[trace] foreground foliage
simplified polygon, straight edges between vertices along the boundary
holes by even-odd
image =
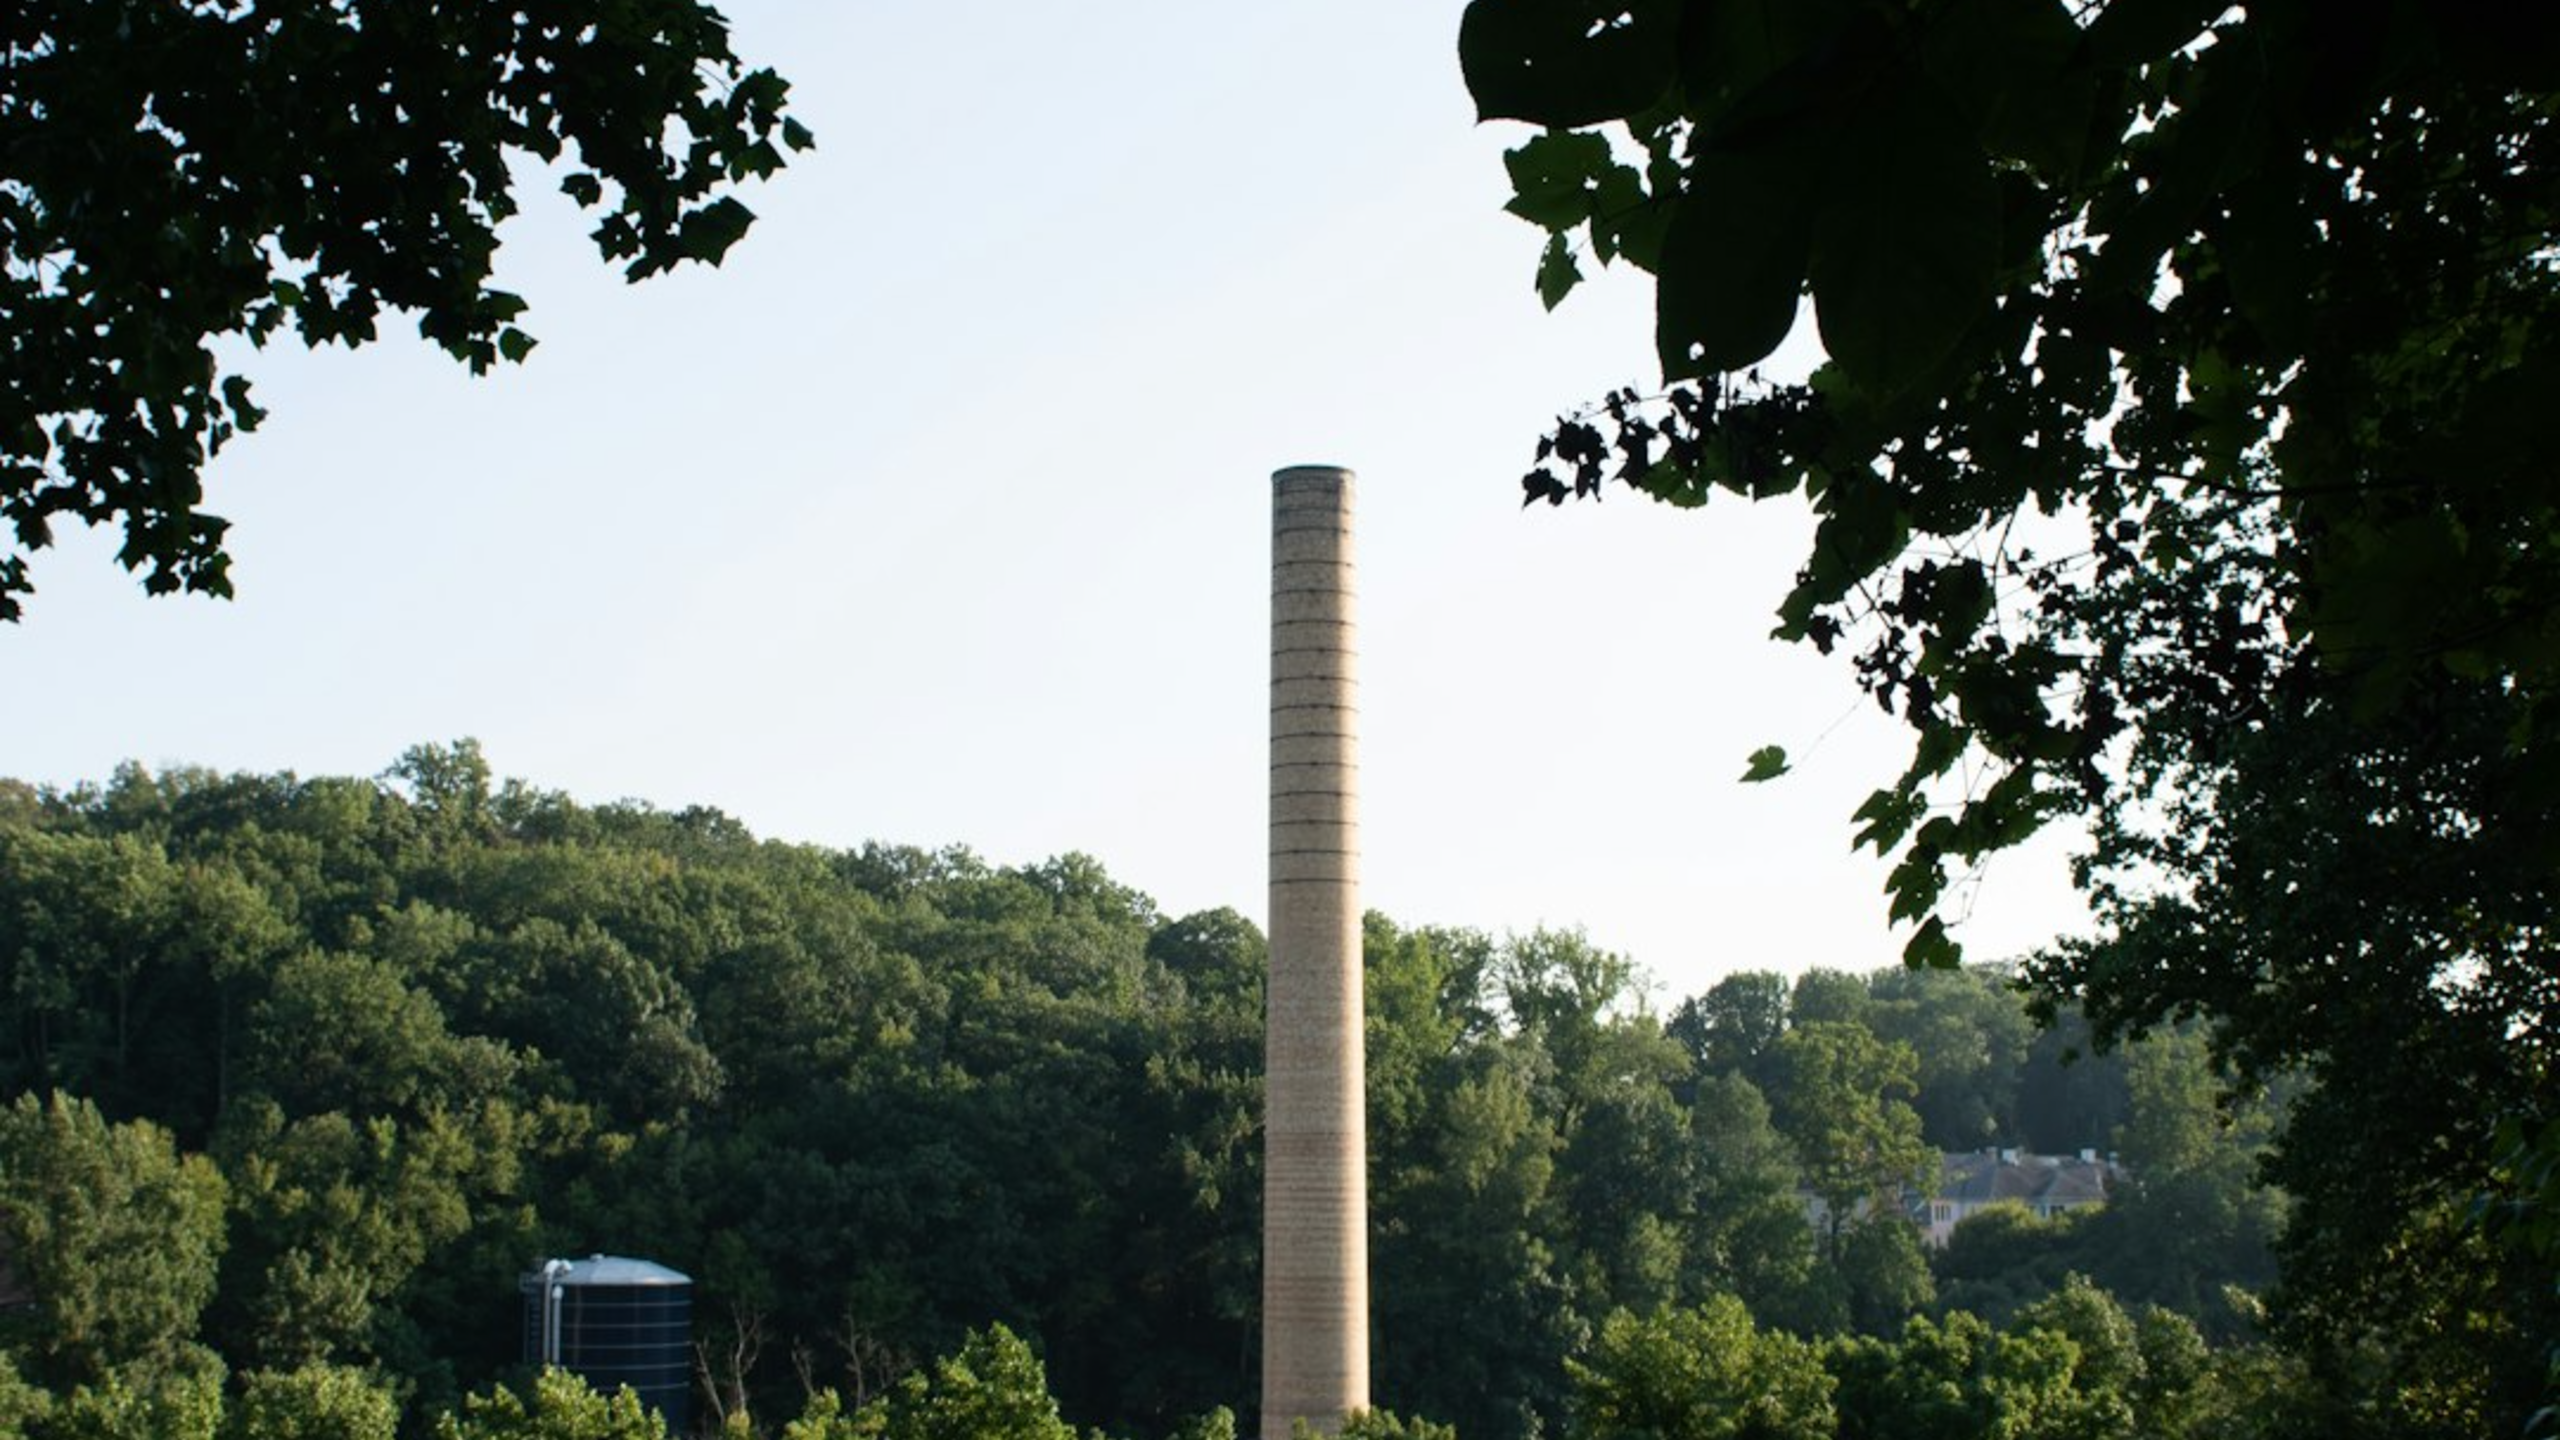
[[[1888,887],[1914,963],[1953,963],[1959,948],[1939,909],[1956,874],[2065,814],[2086,817],[2094,838],[2082,870],[2105,930],[2031,967],[2050,1004],[2076,1003],[2109,1037],[2205,1016],[2221,1056],[2245,1074],[2307,1073],[2274,1170],[2299,1205],[2277,1318],[2337,1370],[2382,1366],[2416,1394],[2449,1370],[2480,1371],[2493,1404],[2389,1417],[2420,1432],[2513,1427],[2560,1396],[2547,1382],[2560,1324],[2543,1258],[2461,1218],[2510,1199],[2497,1134],[2549,1135],[2560,1005],[2552,838],[2560,829],[2560,507],[2550,395],[2559,381],[2560,45],[2548,27],[2496,3],[1842,0],[1773,7],[1728,0],[1475,0],[1460,45],[1482,112],[1546,127],[1510,154],[1514,210],[1551,234],[1540,287],[1561,299],[1583,253],[1653,273],[1662,395],[1621,392],[1559,426],[1526,481],[1530,500],[1597,495],[1612,478],[1673,504],[1802,493],[1820,519],[1777,633],[1852,656],[1861,684],[1911,730],[1912,761],[1857,811],[1858,840],[1896,861]],[[1809,295],[1827,361],[1801,384],[1759,378]],[[1775,746],[1752,758],[1754,779],[1784,771]],[[2444,1324],[2451,1313],[2513,1317],[2485,1328]]]
[[[0,557],[0,620],[15,619],[31,587],[26,563],[61,519],[122,526],[120,561],[152,590],[230,594],[224,520],[204,510],[200,472],[209,455],[263,418],[242,375],[224,375],[216,350],[227,336],[260,343],[289,328],[309,345],[370,343],[384,311],[414,314],[420,334],[478,372],[531,351],[521,298],[490,286],[498,225],[516,212],[517,166],[547,164],[573,202],[601,215],[592,236],[602,257],[636,281],[688,260],[717,263],[753,220],[730,188],[774,171],[811,137],[783,113],[786,83],[737,59],[720,13],[700,0],[571,0],[525,11],[486,6],[422,7],[393,0],[264,0],[251,6],[107,6],[34,0],[0,16],[0,312],[9,316],[10,342],[0,349],[0,516],[14,531]]]

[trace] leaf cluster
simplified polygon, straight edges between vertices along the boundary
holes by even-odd
[[[2550,838],[2560,791],[2551,690],[2560,661],[2560,487],[2554,487],[2560,42],[2503,6],[2272,3],[1670,0],[1626,9],[1551,0],[1477,0],[1460,47],[1483,113],[1547,127],[1514,155],[1515,207],[1552,233],[1542,288],[1562,294],[1556,256],[1579,242],[1654,272],[1663,395],[1624,391],[1561,423],[1526,483],[1530,500],[1595,496],[1611,478],[1675,503],[1798,490],[1820,518],[1777,634],[1850,655],[1861,685],[1911,733],[1911,762],[1857,811],[1858,841],[1891,858],[1890,906],[1913,964],[1951,964],[1961,952],[1942,910],[1955,874],[2068,813],[2092,825],[2079,873],[2104,927],[2027,967],[2048,1011],[2079,1003],[2102,1039],[2198,1020],[2236,1074],[2306,1076],[2269,1169],[2294,1199],[2275,1314],[2307,1346],[2415,1396],[2437,1375],[2494,1373],[2500,1415],[2548,1404],[2547,1356],[2560,1337],[2542,1262],[2523,1240],[2446,1222],[2502,1188],[2495,1134],[2546,1117],[2559,1019]],[[1801,385],[1756,377],[1809,295],[1827,361]],[[2458,1434],[2461,1406],[2418,1404],[2404,1422]],[[2448,1313],[2516,1317],[2465,1330]]]
[[[2547,35],[2496,4],[2197,5],[2171,0],[1824,0],[1817,2],[1476,0],[1461,31],[1461,57],[1482,114],[1546,127],[1511,153],[1512,209],[1551,233],[1539,286],[1552,302],[1570,288],[1577,249],[1653,273],[1661,395],[1622,391],[1558,425],[1525,482],[1528,500],[1596,496],[1611,478],[1674,504],[1801,491],[1821,518],[1777,631],[1825,650],[1852,643],[1862,684],[1913,732],[1911,764],[1859,811],[1860,841],[1897,860],[1888,886],[1914,962],[1951,964],[1960,952],[1936,911],[1954,872],[2116,792],[2123,746],[2154,727],[2249,724],[2287,686],[2378,716],[2456,677],[2510,684],[2522,700],[2510,745],[2547,746],[2547,690],[2560,649],[2549,406],[2560,314],[2551,256],[2560,53]],[[1789,334],[1808,295],[1828,362],[1801,385],[1749,373]]]
[[[201,473],[211,454],[264,418],[246,380],[217,359],[226,336],[262,343],[287,329],[310,345],[370,343],[385,312],[414,314],[420,335],[477,372],[531,352],[522,298],[490,285],[499,225],[516,212],[519,165],[546,166],[572,201],[599,216],[592,239],[634,281],[687,261],[717,263],[753,220],[731,191],[738,181],[770,175],[812,137],[784,113],[787,83],[737,59],[721,15],[700,0],[578,0],[528,9],[368,0],[136,7],[42,1],[0,18],[0,365],[0,515],[12,532],[0,560],[0,619],[16,619],[30,586],[26,562],[62,520],[123,527],[120,561],[151,590],[230,594],[224,520],[205,511]]]

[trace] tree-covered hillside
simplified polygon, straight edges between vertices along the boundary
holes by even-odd
[[[1233,910],[1172,917],[1082,855],[1002,869],[959,850],[828,850],[760,840],[716,810],[586,805],[492,774],[473,743],[415,747],[376,780],[126,769],[65,793],[0,786],[0,1262],[0,1434],[185,1433],[214,1406],[237,1427],[281,1394],[372,1396],[416,1429],[519,1368],[516,1276],[549,1254],[643,1254],[696,1278],[701,1420],[768,1434],[827,1389],[857,1409],[1004,1326],[1030,1342],[1069,1421],[1151,1438],[1255,1394],[1262,936]],[[2042,1401],[1992,1383],[2072,1325],[2129,1326],[2188,1359],[2179,1397],[2269,1381],[2246,1292],[2265,1287],[2281,1201],[2250,1183],[2271,1102],[2220,1099],[2201,1046],[2179,1035],[2096,1056],[2073,1017],[2039,1032],[1996,972],[1739,973],[1657,1016],[1631,963],[1570,932],[1496,938],[1370,917],[1367,934],[1377,1401],[1486,1440],[1604,1431],[1604,1410],[1657,1381],[1625,1368],[1692,1329],[1739,1325],[1815,1356],[1840,1434],[1892,1414],[1889,1379],[1907,1362],[1957,1366],[1984,1416],[2024,1417],[2097,1386],[2132,1407],[2131,1379],[2044,1372]],[[2057,1218],[1997,1210],[1931,1254],[1902,1208],[1947,1148],[2117,1151],[2130,1173],[2106,1208]]]

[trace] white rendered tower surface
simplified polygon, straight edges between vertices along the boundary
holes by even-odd
[[[1287,1440],[1297,1420],[1329,1434],[1369,1401],[1364,1035],[1359,881],[1355,581],[1352,540],[1353,473],[1338,466],[1296,466],[1273,474],[1269,926],[1265,1084],[1265,1202],[1263,1272],[1262,1440]]]

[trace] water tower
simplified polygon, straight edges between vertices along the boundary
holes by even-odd
[[[684,1274],[646,1260],[598,1254],[581,1260],[553,1259],[523,1277],[526,1362],[564,1369],[581,1377],[597,1392],[609,1394],[627,1385],[680,1436],[688,1430],[691,1394],[690,1279]]]

